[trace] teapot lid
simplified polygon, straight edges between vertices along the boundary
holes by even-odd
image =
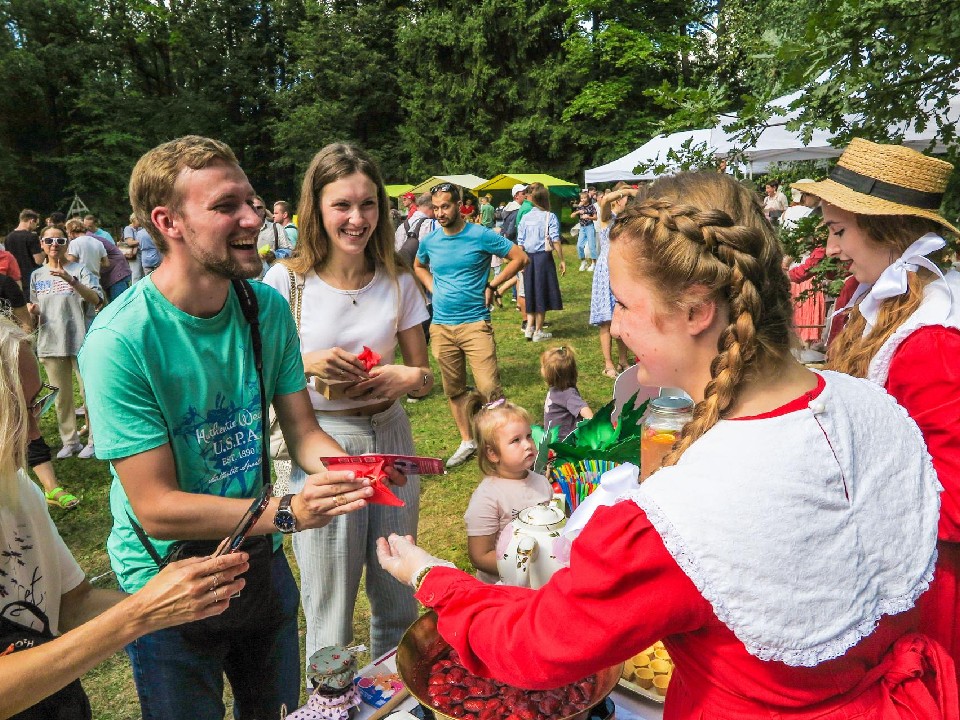
[[[565,513],[553,504],[549,505],[537,505],[526,508],[519,513],[518,518],[523,522],[529,525],[536,526],[545,526],[562,524],[566,520]]]

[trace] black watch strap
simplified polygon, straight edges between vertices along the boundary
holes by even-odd
[[[286,494],[281,499],[274,520],[274,524],[281,533],[290,534],[297,531],[297,521],[291,507],[291,502],[294,494]]]

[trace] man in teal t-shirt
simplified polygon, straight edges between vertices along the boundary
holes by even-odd
[[[468,361],[478,391],[489,401],[502,395],[492,326],[490,322],[489,305],[498,294],[497,287],[514,277],[526,264],[527,256],[521,248],[497,233],[476,223],[467,223],[459,211],[460,189],[450,183],[442,183],[431,190],[436,221],[441,226],[421,240],[414,267],[416,275],[433,297],[433,321],[430,334],[432,352],[439,365],[444,390],[461,437],[460,445],[447,462],[447,467],[454,467],[466,461],[476,452],[466,413],[467,386],[466,365]],[[507,258],[493,284],[487,283],[492,255]]]
[[[134,211],[165,259],[158,269],[100,315],[90,329],[79,357],[98,457],[111,461],[113,527],[107,544],[112,565],[124,590],[134,592],[159,570],[133,528],[138,522],[159,554],[165,555],[172,540],[227,538],[261,490],[262,439],[265,427],[249,326],[231,284],[233,279],[258,277],[262,265],[255,246],[261,218],[252,208],[254,192],[230,148],[214,140],[189,136],[160,145],[140,158],[131,177],[130,196]],[[262,598],[262,625],[231,629],[199,646],[178,627],[151,633],[128,646],[144,717],[223,718],[222,676],[229,678],[239,717],[279,717],[281,706],[297,707],[301,685],[297,621],[298,591],[276,534],[324,526],[332,516],[361,508],[372,490],[343,472],[326,473],[318,458],[344,452],[316,423],[307,392],[296,330],[286,302],[271,287],[252,283],[259,310],[265,396],[273,405],[292,455],[311,475],[302,493],[272,499],[248,536],[275,535],[263,561],[270,580]],[[236,602],[215,585],[210,589],[211,607]]]
[[[525,198],[521,204],[517,214],[516,225],[518,228],[523,218],[529,211],[533,209],[534,205],[531,199],[532,191],[531,184],[524,189],[524,198]]]

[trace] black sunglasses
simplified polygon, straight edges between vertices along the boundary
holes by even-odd
[[[447,182],[433,186],[430,190],[431,194],[434,194],[438,192],[453,192],[456,190],[456,186],[454,184]]]
[[[29,408],[34,417],[38,418],[47,412],[54,403],[59,393],[59,388],[43,383],[40,392],[30,404]]]

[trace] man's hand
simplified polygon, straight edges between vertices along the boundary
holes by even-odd
[[[296,517],[298,530],[324,527],[334,517],[361,509],[367,505],[366,501],[374,492],[369,479],[356,480],[353,471],[324,471],[307,477],[304,489],[292,498],[291,509]]]

